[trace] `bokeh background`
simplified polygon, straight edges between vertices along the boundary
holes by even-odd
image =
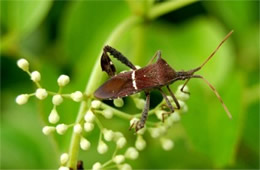
[[[173,150],[166,152],[161,147],[159,141],[145,135],[147,142],[147,148],[142,152],[137,160],[129,162],[133,168],[189,168],[212,168],[259,169],[259,1],[211,1],[196,2],[155,19],[138,25],[119,38],[114,46],[137,65],[144,66],[158,49],[162,50],[162,56],[176,70],[188,70],[201,64],[230,30],[234,30],[233,34],[221,48],[215,56],[199,73],[205,77],[216,87],[233,116],[232,120],[228,119],[220,103],[208,86],[200,80],[190,80],[189,85],[191,96],[187,102],[188,108],[188,113],[182,116],[182,120],[169,130],[167,136],[174,140],[175,146]],[[16,67],[16,60],[22,57],[28,59],[32,70],[39,70],[42,76],[41,84],[49,90],[56,91],[58,87],[55,81],[60,74],[68,74],[71,78],[71,83],[64,91],[84,90],[94,65],[105,42],[116,26],[132,15],[138,15],[138,10],[143,11],[141,4],[138,9],[133,9],[131,5],[136,1],[53,1],[49,0],[45,1],[13,1],[1,0],[1,7],[1,142],[1,169],[58,168],[60,153],[67,152],[71,136],[71,132],[63,136],[56,135],[44,136],[41,131],[42,127],[47,124],[47,119],[52,106],[50,97],[45,102],[40,102],[32,98],[26,105],[18,106],[15,102],[16,96],[23,93],[31,93],[36,89],[27,74]],[[99,132],[97,128],[88,137],[92,143],[91,151],[85,152],[81,151],[79,158],[85,162],[85,167],[90,168],[95,161],[104,162],[111,157],[112,149],[106,155],[99,155],[96,151],[96,144]],[[128,130],[129,122],[115,117],[111,120],[102,119],[103,125],[114,130],[122,130],[128,139],[128,143],[133,145],[136,136]],[[61,118],[61,122],[70,123],[74,122],[78,110],[79,104],[66,101],[58,108]],[[124,110],[130,113],[139,112],[133,106],[132,100],[126,98]],[[155,91],[151,97],[153,107],[162,99]],[[170,85],[174,90],[181,82]],[[124,69],[120,64],[116,62],[117,67]],[[156,1],[155,5],[165,2]]]

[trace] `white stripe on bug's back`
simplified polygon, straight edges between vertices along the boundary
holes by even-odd
[[[135,71],[133,71],[131,75],[132,79],[132,83],[135,90],[138,90],[135,78]]]

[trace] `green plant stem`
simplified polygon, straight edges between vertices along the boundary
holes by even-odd
[[[147,15],[147,18],[151,20],[152,20],[164,14],[178,9],[182,7],[186,6],[190,4],[199,1],[197,0],[177,0],[173,1],[169,0],[169,1],[156,5],[150,9]]]
[[[130,115],[126,113],[121,111],[109,106],[110,105],[107,105],[103,103],[102,102],[101,108],[105,109],[109,109],[112,110],[113,114],[119,117],[125,119],[130,120],[135,116],[131,115]]]

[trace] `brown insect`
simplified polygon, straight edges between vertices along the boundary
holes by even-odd
[[[166,95],[161,88],[166,86],[178,109],[180,109],[180,105],[178,101],[173,93],[169,87],[169,85],[179,80],[186,80],[184,84],[181,89],[181,92],[190,94],[182,89],[184,88],[191,78],[199,78],[205,81],[213,91],[217,97],[220,101],[226,112],[229,118],[233,118],[230,113],[219,94],[216,90],[205,78],[200,75],[196,75],[195,72],[199,71],[214,55],[220,47],[229,37],[234,31],[230,31],[213,52],[199,67],[192,69],[188,71],[175,71],[165,60],[161,58],[161,52],[157,51],[153,58],[150,61],[147,66],[137,69],[128,59],[115,49],[109,46],[105,46],[103,49],[103,53],[101,59],[101,63],[102,71],[105,71],[111,78],[108,80],[95,91],[95,97],[99,99],[113,99],[125,97],[139,92],[144,91],[146,95],[146,104],[142,114],[141,120],[136,123],[136,131],[144,127],[147,118],[150,105],[150,91],[155,90],[159,90],[166,102],[166,103],[170,110],[170,113],[173,113],[175,108],[172,105]],[[124,64],[132,69],[132,71],[116,74],[116,69],[108,55],[109,53],[120,61]],[[157,58],[157,60],[154,64],[152,63],[155,58]]]

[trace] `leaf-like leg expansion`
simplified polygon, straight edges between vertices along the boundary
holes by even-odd
[[[136,68],[124,55],[112,47],[107,45],[103,48],[103,51],[107,53],[107,52],[111,54],[111,55],[117,59],[122,63],[129,67],[130,68],[134,70],[136,70]]]
[[[174,101],[176,105],[178,110],[180,109],[180,105],[177,99],[173,93],[168,85],[167,84],[167,88],[170,93],[170,94]]]
[[[115,75],[116,71],[116,69],[114,65],[108,55],[104,49],[101,57],[101,65],[102,71],[104,71],[111,77]]]
[[[146,121],[148,116],[148,112],[150,108],[150,92],[146,92],[146,103],[144,109],[142,113],[141,120],[136,123],[136,132],[144,127]]]

